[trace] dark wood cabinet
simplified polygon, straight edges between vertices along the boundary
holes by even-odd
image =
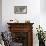
[[[33,29],[32,25],[34,24],[32,23],[6,23],[10,26],[8,27],[10,32],[12,33],[12,37],[13,41],[17,42],[18,43],[22,43],[22,45],[20,46],[33,46],[33,30],[31,29]]]

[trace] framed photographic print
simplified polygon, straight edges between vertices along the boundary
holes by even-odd
[[[27,12],[27,6],[15,6],[14,9],[14,13],[17,14],[26,14]]]

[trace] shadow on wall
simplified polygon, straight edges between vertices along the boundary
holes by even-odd
[[[2,17],[0,15],[0,32],[2,32]]]
[[[2,0],[0,0],[0,31],[2,31]]]

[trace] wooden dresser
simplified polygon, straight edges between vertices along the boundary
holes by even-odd
[[[10,32],[12,33],[12,37],[13,41],[17,42],[18,43],[22,43],[22,45],[20,46],[33,46],[33,30],[31,29],[33,29],[32,25],[34,24],[32,23],[6,23],[10,26],[8,27]],[[19,46],[19,45],[18,44],[18,46]]]

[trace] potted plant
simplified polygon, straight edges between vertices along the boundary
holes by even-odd
[[[41,28],[39,24],[39,28],[35,28],[37,29],[37,33],[36,36],[38,36],[39,44],[39,46],[45,46],[45,37],[42,27]]]

